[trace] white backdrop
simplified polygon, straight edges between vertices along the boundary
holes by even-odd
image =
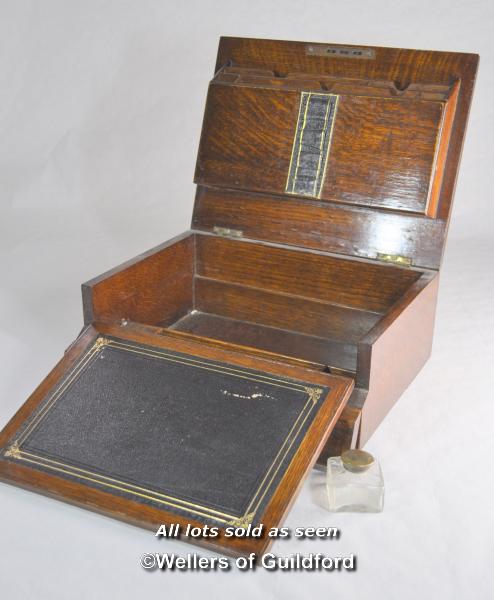
[[[343,535],[339,541],[279,541],[273,548],[277,554],[320,552],[330,555],[356,553],[359,567],[354,573],[181,573],[143,572],[138,559],[143,552],[191,552],[194,548],[178,542],[157,542],[150,533],[0,483],[0,590],[6,599],[181,597],[296,598],[303,594],[342,599],[367,598],[492,598],[494,594],[493,439],[494,230],[491,185],[493,158],[493,6],[491,1],[427,0],[362,2],[248,0],[178,2],[71,0],[0,0],[0,427],[5,423],[60,357],[63,349],[75,338],[82,323],[79,283],[181,232],[189,227],[194,191],[192,180],[207,85],[213,69],[219,35],[231,35],[478,52],[482,56],[443,269],[433,357],[367,445],[381,460],[387,484],[385,512],[379,515],[332,515],[320,506],[322,475],[313,472],[289,516],[287,526],[340,526]]]

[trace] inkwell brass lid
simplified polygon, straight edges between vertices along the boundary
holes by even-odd
[[[369,453],[365,451],[357,449],[344,451],[341,455],[342,465],[348,470],[354,472],[361,472],[367,470],[374,462],[374,457]]]

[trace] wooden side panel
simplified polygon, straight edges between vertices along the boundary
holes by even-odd
[[[370,389],[363,408],[359,444],[363,446],[403,392],[413,380],[429,357],[431,352],[439,278],[437,274],[428,282],[424,275],[424,281],[417,281],[381,322],[377,324],[362,341],[359,347],[357,384]]]
[[[192,224],[194,229],[212,231],[215,226],[242,230],[244,237],[310,248],[324,251],[375,259],[378,253],[411,257],[415,266],[439,269],[446,229],[446,222],[421,216],[400,214],[389,211],[380,211],[333,204],[326,202],[288,198],[280,199],[253,193],[235,192],[199,186],[197,193]]]
[[[310,335],[349,342],[358,342],[381,318],[381,314],[338,306],[326,302],[311,300],[292,295],[269,292],[256,288],[209,279],[195,277],[195,308],[200,311],[221,315],[228,318],[244,320],[286,330],[293,330]]]
[[[438,205],[440,198],[441,190],[446,164],[454,119],[456,112],[456,106],[461,83],[458,79],[453,88],[452,93],[445,107],[439,142],[437,148],[435,163],[436,173],[429,195],[427,214],[432,217],[436,216],[438,209]]]
[[[85,324],[97,321],[115,321],[123,318],[148,324],[163,323],[171,323],[192,308],[192,283],[194,263],[194,235],[185,233],[130,261],[82,285]]]
[[[346,306],[377,312],[386,311],[421,274],[417,272],[392,266],[348,260],[306,251],[301,251],[211,236],[198,235],[196,243],[197,261],[196,274],[209,278],[231,282],[299,296],[327,301]]]

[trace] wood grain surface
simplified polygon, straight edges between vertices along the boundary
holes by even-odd
[[[341,95],[339,98],[320,199],[372,207],[384,207],[426,214],[435,169],[436,150],[440,139],[444,102],[410,99]],[[213,82],[209,91],[196,172],[196,182],[200,184],[284,195],[291,161],[301,93],[291,90],[218,85]]]

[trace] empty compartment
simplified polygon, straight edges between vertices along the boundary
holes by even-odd
[[[86,284],[87,305],[91,309],[85,320],[127,320],[275,353],[350,372],[356,372],[358,343],[420,276],[421,272],[398,267],[336,257],[314,251],[288,248],[252,241],[233,239],[204,234],[190,234],[140,257],[137,261],[123,266]]]

